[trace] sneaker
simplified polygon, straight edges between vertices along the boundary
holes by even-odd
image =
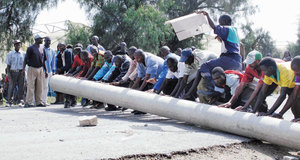
[[[45,103],[46,106],[50,106],[50,104],[49,103]]]
[[[5,107],[11,107],[11,104],[10,103],[6,103]]]
[[[23,105],[24,104],[20,103],[19,102],[18,107],[22,107]]]
[[[69,102],[65,102],[64,104],[64,108],[70,108],[70,106],[71,106]]]

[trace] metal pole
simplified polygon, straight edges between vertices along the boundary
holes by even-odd
[[[214,106],[174,98],[170,97],[157,95],[130,89],[103,84],[91,81],[77,79],[60,75],[55,75],[50,78],[50,86],[53,90],[73,95],[87,98],[116,105],[141,111],[186,122],[219,130],[243,136],[257,139],[267,141],[271,143],[297,149],[300,149],[300,124],[294,123],[284,120],[277,119],[269,117],[258,117],[251,113],[240,112],[225,108],[221,108]]]

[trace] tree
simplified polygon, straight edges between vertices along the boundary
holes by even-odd
[[[298,33],[298,39],[296,43],[289,43],[287,48],[291,54],[292,56],[293,57],[299,55],[300,55],[300,20],[299,18]]]
[[[168,19],[172,19],[181,16],[192,13],[196,10],[207,10],[214,14],[212,15],[220,15],[221,12],[231,14],[235,17],[248,14],[252,14],[255,10],[253,6],[249,2],[249,0],[197,0],[142,0],[138,1],[132,0],[101,0],[97,1],[93,0],[78,0],[82,5],[86,6],[87,11],[93,19],[93,24],[92,29],[94,34],[98,35],[101,39],[101,43],[109,49],[115,49],[118,43],[125,41],[129,45],[142,45],[139,47],[146,47],[147,50],[157,53],[159,48],[163,45],[167,45],[174,50],[178,47],[184,48],[190,46],[195,46],[200,48],[201,46],[200,40],[202,39],[202,35],[187,39],[179,42],[175,34],[170,32],[170,26],[165,26],[162,22]]]
[[[241,41],[244,45],[245,46],[246,54],[253,50],[257,50],[261,52],[264,56],[270,53],[273,54],[277,53],[276,46],[275,48],[275,43],[271,37],[269,33],[270,32],[265,31],[261,28],[254,30],[252,28],[253,23],[249,23],[245,25],[242,25],[242,30],[245,36]]]
[[[89,44],[91,36],[92,36],[91,29],[90,27],[82,25],[71,23],[70,22],[66,24],[68,27],[68,31],[66,41],[67,44],[71,44],[76,45],[74,44],[81,43],[85,48]]]
[[[32,40],[32,35],[31,28],[33,27],[36,18],[41,9],[53,6],[57,4],[57,0],[37,0],[31,1],[9,0],[1,0],[0,5],[0,17],[1,21],[0,26],[0,57],[3,58],[6,53],[11,49],[12,45],[12,41],[15,39],[19,39],[23,42]]]

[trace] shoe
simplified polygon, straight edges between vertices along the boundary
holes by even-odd
[[[106,111],[115,111],[120,110],[114,105],[112,105],[108,104],[108,107],[105,108]]]
[[[70,108],[70,106],[71,106],[69,102],[65,102],[64,104],[64,108]]]
[[[11,107],[11,104],[10,103],[6,103],[5,107]]]
[[[26,104],[25,103],[24,108],[30,108],[35,106],[27,104]]]
[[[45,103],[46,106],[50,106],[50,104],[49,103]]]
[[[96,103],[98,104],[94,104],[91,108],[92,109],[99,109],[104,108],[104,104],[102,103]]]
[[[24,105],[21,103],[19,103],[18,106],[21,107]]]
[[[129,108],[122,107],[121,111],[123,112]]]
[[[55,101],[54,103],[50,103],[53,104],[64,104],[64,102]]]
[[[35,105],[38,107],[46,107],[46,105],[45,105],[41,103],[42,104]]]

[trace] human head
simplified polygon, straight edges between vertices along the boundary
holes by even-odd
[[[89,55],[88,51],[84,50],[83,49],[80,53],[80,57],[82,61],[87,62],[89,59],[88,53]]]
[[[245,63],[250,67],[253,69],[257,69],[259,68],[259,64],[262,58],[262,54],[259,52],[255,50],[254,50],[250,52],[249,52],[244,62]]]
[[[178,49],[174,52],[179,56],[181,56],[182,49],[181,48],[176,48]]]
[[[60,46],[60,51],[62,51],[63,52],[66,48],[66,44],[65,43],[61,43]]]
[[[170,48],[167,46],[163,46],[161,49],[162,56],[165,57],[170,53]]]
[[[221,16],[220,16],[219,20],[219,24],[223,26],[231,26],[232,20],[230,16],[225,14]]]
[[[276,75],[276,71],[277,67],[275,60],[269,57],[264,57],[266,58],[263,58],[259,64],[260,67],[264,74],[265,75],[271,77],[269,76]]]
[[[185,64],[191,65],[194,61],[194,55],[192,54],[192,50],[191,48],[187,48],[183,50],[181,54],[181,58],[180,58],[179,62],[185,62]]]
[[[126,51],[127,44],[125,42],[121,42],[120,47],[122,51]]]
[[[19,40],[14,40],[13,44],[14,42],[15,51],[19,52],[18,51],[20,50],[21,46],[21,41]]]
[[[44,44],[46,48],[49,48],[51,44],[51,40],[50,37],[46,36],[44,39]]]
[[[92,35],[91,41],[93,45],[98,46],[99,37],[95,35],[93,37]]]
[[[288,57],[291,56],[289,51],[285,51],[284,53],[284,57]]]
[[[35,44],[39,45],[43,43],[43,37],[42,37],[38,34],[37,34],[34,36]]]
[[[66,47],[68,49],[72,49],[73,47],[73,45],[71,44],[67,44]]]
[[[145,54],[143,50],[141,49],[137,49],[134,54],[134,56],[136,60],[138,63],[142,63],[145,62]]]
[[[91,54],[95,57],[99,56],[98,55],[98,48],[95,46],[91,46],[90,48]]]
[[[60,41],[57,45],[57,51],[59,51],[62,43]]]
[[[167,65],[170,71],[175,72],[178,70],[177,64],[178,66],[178,61],[175,57],[171,56],[167,59]]]
[[[127,54],[128,54],[129,57],[133,60],[134,60],[134,54],[137,49],[135,46],[131,46],[128,50]]]
[[[109,63],[113,62],[112,61],[112,59],[113,55],[111,51],[107,50],[106,52],[105,50],[104,57],[105,61]]]
[[[300,56],[295,56],[292,61],[291,64],[291,68],[295,73],[296,76],[300,76]]]
[[[193,51],[197,48],[195,46],[191,46],[192,51]]]
[[[74,52],[77,56],[78,53],[79,55],[82,50],[83,46],[81,43],[80,43],[78,43],[75,45]]]
[[[120,68],[122,64],[125,60],[123,56],[119,55],[116,55],[114,58],[114,63],[116,67],[116,68]]]
[[[217,86],[221,87],[226,84],[226,79],[224,70],[220,67],[215,67],[212,71],[212,78],[214,81],[216,85]]]

